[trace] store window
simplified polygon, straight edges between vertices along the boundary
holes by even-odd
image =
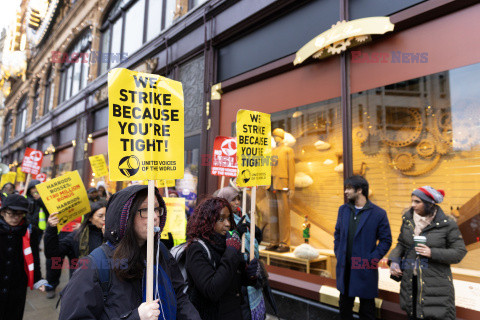
[[[5,118],[4,129],[3,137],[3,141],[4,143],[8,142],[11,136],[13,124],[12,112],[10,111]]]
[[[270,258],[270,264],[329,277],[333,277],[332,270],[327,271],[326,259],[313,259],[308,269],[293,259],[284,259],[275,251],[279,245],[293,248],[305,242],[303,235],[305,218],[307,217],[310,224],[309,244],[318,249],[332,249],[334,228],[339,206],[343,203],[343,142],[340,97],[276,112],[271,114],[272,142],[272,155],[277,157],[278,161],[272,168],[272,185],[268,187],[258,187],[256,198],[257,225],[264,229],[263,240],[266,245],[265,255],[271,252],[277,254],[277,258]]]
[[[401,223],[401,217],[404,210],[410,207],[411,193],[414,189],[426,185],[445,190],[446,196],[440,206],[447,215],[452,215],[457,221],[469,253],[457,267],[479,270],[478,258],[480,227],[480,217],[477,207],[472,207],[472,202],[480,201],[480,166],[478,165],[480,156],[480,121],[479,108],[480,64],[473,64],[364,91],[352,95],[353,119],[353,162],[354,168],[360,169],[370,183],[372,201],[385,209],[389,214],[393,238],[397,239]]]
[[[55,176],[58,177],[72,170],[73,159],[74,149],[73,147],[69,147],[55,153]]]
[[[27,95],[25,95],[21,100],[17,108],[16,124],[15,127],[15,136],[19,135],[20,134],[25,131],[26,127],[27,113],[27,101],[28,103]]]
[[[63,145],[64,144],[69,143],[76,139],[76,123],[74,123],[60,130],[59,129],[58,137],[58,141],[59,145]]]
[[[97,187],[101,184],[105,183],[110,193],[116,193],[116,187],[117,186],[116,181],[110,181],[108,175],[104,177],[99,177],[94,175],[92,171],[91,167],[89,164],[88,175],[88,184],[87,189],[91,187]],[[95,138],[92,143],[91,156],[96,155],[103,155],[108,167],[108,137],[109,136],[105,135],[100,137]]]
[[[104,129],[108,127],[108,106],[103,108],[102,108],[94,112],[93,116],[94,120],[94,132]]]
[[[53,109],[54,85],[55,87],[54,80],[54,75],[55,73],[52,67],[50,67],[47,73],[47,75],[45,87],[45,93],[43,111],[43,115],[45,115],[50,111]]]
[[[32,118],[31,123],[33,124],[36,120],[38,113],[38,108],[40,104],[40,86],[39,81],[36,81],[34,95],[33,99]]]
[[[89,67],[89,63],[84,63],[82,58],[86,56],[88,57],[90,53],[91,41],[92,38],[90,29],[87,29],[80,35],[67,52],[68,59],[63,63],[60,72],[60,82],[59,103],[67,100],[85,87],[88,79]]]

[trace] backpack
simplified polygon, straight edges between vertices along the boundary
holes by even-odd
[[[170,251],[171,254],[175,259],[183,277],[186,285],[183,291],[186,294],[189,288],[188,279],[186,268],[186,252],[187,242],[186,242],[172,248]],[[194,242],[198,242],[202,246],[206,252],[209,260],[212,264],[215,269],[216,267],[215,261],[212,258],[210,251],[208,247],[204,241],[200,239],[195,239]]]
[[[110,272],[111,274],[110,262],[105,251],[104,246],[107,244],[104,244],[99,247],[93,250],[89,255],[89,256],[95,265],[98,275],[99,282],[102,289],[104,303],[107,299],[108,295],[111,285],[111,279]],[[164,245],[160,245],[161,250],[165,260],[168,261],[170,258],[168,249]]]

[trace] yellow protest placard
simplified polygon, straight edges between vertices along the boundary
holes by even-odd
[[[1,177],[0,184],[0,188],[4,188],[3,187],[6,183],[10,183],[15,184],[16,174],[15,172],[6,172],[8,173],[4,173]]]
[[[16,174],[17,172],[16,178],[17,182],[25,182],[26,180],[26,174],[23,172],[21,167],[17,167],[17,171]]]
[[[272,150],[270,142],[271,140],[271,122],[269,114],[254,111],[244,110],[239,110],[237,114],[236,128],[237,136],[237,159],[238,169],[237,184],[241,187],[266,186],[271,185],[271,169],[272,161],[271,156]]]
[[[120,68],[109,71],[108,78],[109,115],[108,139],[109,157],[109,175],[111,181],[181,179],[184,175],[184,101],[182,83],[157,75],[138,72]]]
[[[162,239],[168,239],[168,232],[172,233],[172,235],[175,241],[175,245],[185,242],[186,236],[186,222],[187,224],[185,213],[185,198],[163,198],[165,202],[167,210],[167,218],[166,223],[161,235]]]
[[[100,177],[107,176],[108,174],[108,169],[106,163],[105,158],[103,154],[99,154],[101,155],[90,156],[89,159],[92,169],[92,170],[96,177]]]
[[[59,212],[58,213],[59,222],[57,228],[59,231],[69,222],[82,215],[87,214],[91,210],[88,197],[82,180],[78,172],[79,171],[73,171],[51,180],[37,185],[36,187],[47,209],[51,213]]]

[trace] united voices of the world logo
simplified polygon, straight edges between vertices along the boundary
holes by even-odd
[[[126,156],[121,159],[118,167],[120,171],[124,176],[129,177],[133,176],[134,175],[139,171],[140,165],[140,160],[134,155],[129,155],[131,156]]]

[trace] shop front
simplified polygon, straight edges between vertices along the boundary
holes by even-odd
[[[292,149],[295,158],[278,160],[291,163],[287,170],[287,178],[294,187],[285,196],[273,186],[259,188],[256,201],[259,227],[265,227],[262,256],[269,267],[274,288],[283,292],[333,305],[339,302],[329,288],[335,287],[335,257],[333,253],[333,238],[338,209],[344,202],[344,178],[353,174],[363,175],[370,183],[369,199],[387,211],[395,247],[402,220],[402,213],[410,207],[410,193],[419,186],[429,185],[445,190],[446,196],[441,206],[444,212],[452,215],[457,221],[469,252],[461,263],[452,266],[457,299],[457,314],[458,318],[473,319],[480,315],[480,306],[474,297],[480,293],[480,236],[478,208],[480,180],[480,118],[479,113],[480,59],[478,55],[478,41],[464,41],[478,38],[480,4],[441,16],[433,20],[407,28],[403,27],[405,15],[393,14],[389,20],[399,28],[383,35],[372,36],[374,41],[351,47],[355,39],[346,37],[334,46],[322,48],[330,55],[319,60],[310,58],[294,65],[295,53],[226,80],[212,88],[212,97],[219,107],[219,135],[234,136],[235,115],[239,109],[255,110],[271,114],[273,136],[282,131],[283,146],[273,145],[274,149]],[[403,314],[398,305],[398,285],[389,278],[388,266],[380,267],[380,301],[384,304],[377,304],[379,317],[388,318]],[[305,227],[310,231],[309,244],[321,254],[315,259],[308,261],[297,258],[293,253],[294,248],[305,242]],[[291,248],[288,252],[269,250],[269,245],[281,243]]]

